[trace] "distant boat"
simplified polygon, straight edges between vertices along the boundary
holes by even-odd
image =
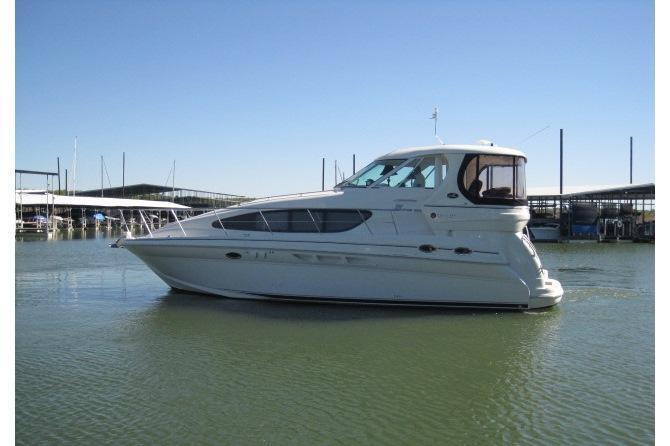
[[[533,242],[557,242],[561,240],[560,229],[560,224],[555,222],[543,222],[535,222],[529,223],[528,228]]]

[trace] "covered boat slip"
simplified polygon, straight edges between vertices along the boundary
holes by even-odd
[[[171,222],[191,216],[191,207],[164,201],[59,195],[41,191],[27,191],[17,190],[15,194],[16,228],[17,233],[49,233],[59,229],[68,230],[76,228],[121,228],[127,231],[146,229],[150,231]]]
[[[628,240],[637,241],[654,241],[655,207],[655,183],[612,186],[594,186],[566,187],[562,195],[556,187],[534,188],[529,189],[528,199],[531,215],[531,219],[528,225],[531,234],[536,236],[535,241],[561,241],[575,239],[588,239],[602,241]],[[550,232],[555,234],[543,240],[544,234]]]

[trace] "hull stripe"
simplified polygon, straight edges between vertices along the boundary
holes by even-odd
[[[358,299],[346,298],[324,297],[302,296],[290,296],[274,294],[259,294],[253,293],[253,295],[260,296],[275,300],[314,302],[326,303],[331,302],[357,304],[380,305],[396,305],[426,307],[449,307],[472,308],[493,308],[516,309],[528,309],[528,304],[480,302],[432,301],[399,300],[383,299]]]
[[[173,242],[195,240],[220,241],[234,241],[257,242],[303,243],[325,244],[348,245],[361,246],[401,248],[413,248],[418,249],[417,245],[403,245],[377,244],[342,241],[323,241],[301,240],[256,239],[244,238],[223,238],[201,237],[172,237],[168,238],[160,237],[155,238],[127,239],[123,242],[129,246],[135,245],[140,246],[148,242],[148,244],[164,244],[168,246],[184,246],[181,244],[173,244]],[[476,253],[499,255],[499,252],[493,251],[488,251],[473,249],[471,252]],[[453,251],[457,248],[449,248],[437,247],[437,250],[449,251]],[[253,249],[274,249],[272,248],[250,248]],[[215,247],[228,248],[224,246],[217,246]],[[195,246],[199,248],[203,246]]]

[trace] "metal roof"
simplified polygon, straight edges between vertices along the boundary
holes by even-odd
[[[189,207],[166,201],[143,200],[131,199],[78,196],[69,196],[49,194],[43,194],[25,193],[15,192],[15,198],[16,204],[22,204],[25,206],[43,206],[47,204],[56,206],[79,207],[108,208],[137,209],[173,209],[177,210],[186,209],[190,209]]]
[[[550,187],[528,188],[528,199],[541,198],[546,199],[557,198],[588,199],[597,200],[620,199],[655,199],[655,183],[645,183],[641,184],[612,185],[604,186],[578,186],[564,187],[564,193],[561,195],[558,187]]]
[[[124,194],[127,196],[146,194],[168,193],[173,191],[172,186],[166,186],[144,183],[139,184],[127,185],[123,187],[113,187],[103,189],[105,196],[114,197],[120,197]],[[235,197],[241,197],[241,196],[216,192],[198,190],[175,187],[174,191],[177,192],[181,191],[220,195]],[[84,196],[99,197],[101,194],[101,189],[91,189],[93,190],[78,191],[77,196]]]

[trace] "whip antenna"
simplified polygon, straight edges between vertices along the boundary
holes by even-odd
[[[531,134],[513,145],[518,146],[523,143],[529,140],[539,134],[543,132],[551,127],[549,124],[541,129]]]

